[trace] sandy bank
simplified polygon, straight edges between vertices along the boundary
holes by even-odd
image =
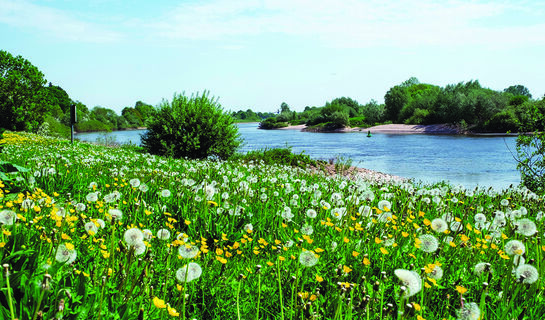
[[[335,132],[362,132],[366,133],[370,130],[372,134],[373,133],[406,134],[460,134],[461,132],[455,128],[451,126],[445,124],[425,125],[417,125],[395,124],[388,124],[386,125],[381,125],[368,128],[345,128],[336,130]],[[304,125],[297,125],[276,129],[279,130],[303,130],[307,127]]]

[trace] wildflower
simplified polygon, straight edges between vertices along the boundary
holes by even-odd
[[[292,212],[291,208],[286,206],[283,210],[281,214],[282,218],[289,221],[295,216],[292,213]]]
[[[13,224],[17,218],[17,217],[14,211],[8,210],[4,210],[0,211],[0,223],[4,225],[13,225]]]
[[[429,277],[435,280],[439,280],[442,279],[443,274],[443,270],[440,266],[435,264],[431,264],[430,266],[429,264],[429,268],[425,268],[425,270]]]
[[[474,268],[474,273],[478,276],[480,276],[485,272],[493,273],[493,269],[491,267],[490,263],[480,262],[481,263],[477,263]]]
[[[531,265],[526,264],[522,264],[515,270],[515,274],[517,278],[517,280],[526,284],[531,284],[537,281],[539,276],[539,274],[536,268]]]
[[[529,237],[533,235],[537,232],[536,224],[531,220],[526,218],[515,221],[515,225],[517,226],[516,232],[525,236]]]
[[[307,224],[303,225],[301,229],[301,233],[304,235],[311,235],[313,232],[313,227],[311,225]]]
[[[180,315],[180,313],[174,308],[170,307],[169,303],[168,305],[167,303],[167,310],[170,316],[175,317],[179,317]]]
[[[430,253],[435,252],[438,248],[438,241],[433,235],[427,234],[423,234],[425,235],[421,235],[418,239],[420,240],[420,249],[425,252]]]
[[[129,184],[134,188],[138,188],[140,185],[140,180],[138,178],[134,178],[134,179],[129,180]]]
[[[105,223],[104,220],[100,219],[96,219],[96,221],[98,224],[100,228],[104,228],[105,227]]]
[[[253,231],[253,225],[250,223],[246,224],[244,227],[244,231],[248,233],[254,232]]]
[[[387,200],[380,200],[377,206],[379,210],[388,212],[391,211],[391,202],[390,202]]]
[[[452,221],[450,225],[450,230],[454,232],[461,232],[463,229],[463,224],[457,221]]]
[[[474,219],[476,223],[482,224],[486,222],[487,220],[486,216],[484,215],[485,214],[479,213],[475,215]]]
[[[86,205],[82,203],[77,203],[75,207],[77,211],[81,212],[84,211],[85,211],[86,207]]]
[[[181,282],[189,282],[193,280],[198,279],[202,274],[202,269],[199,264],[198,264],[194,262],[190,262],[190,263],[180,268],[176,271],[176,278]]]
[[[465,303],[461,309],[457,310],[457,315],[459,320],[478,320],[480,317],[480,310],[478,304],[473,302],[469,302],[471,303]]]
[[[143,241],[139,241],[130,246],[130,247],[134,248],[134,254],[137,256],[143,254],[146,250],[146,245]]]
[[[109,209],[108,213],[109,213],[112,218],[113,219],[117,220],[121,220],[123,215],[121,210],[117,209]]]
[[[89,202],[96,202],[98,199],[98,194],[96,192],[92,192],[88,194],[87,193],[86,200]]]
[[[92,235],[96,234],[98,232],[98,228],[94,222],[87,222],[84,226],[86,232]]]
[[[73,245],[64,244],[60,244],[57,250],[55,258],[58,262],[70,264],[74,262],[77,256],[77,253],[73,247]]]
[[[183,257],[183,258],[190,259],[194,257],[198,254],[199,250],[196,246],[187,244],[179,247],[178,250],[179,255]]]
[[[138,242],[142,242],[144,238],[142,231],[137,228],[133,228],[126,230],[124,234],[124,239],[128,246],[133,246]]]
[[[509,205],[509,200],[505,199],[502,199],[500,203],[500,205],[505,207]]]
[[[421,278],[416,272],[403,269],[396,269],[394,272],[395,274],[407,289],[402,295],[406,298],[412,296],[419,292],[420,292],[422,284]]]
[[[168,240],[170,238],[171,234],[169,230],[167,229],[159,229],[157,233],[157,238],[160,240]]]
[[[152,231],[148,229],[143,229],[145,230],[142,230],[143,235],[145,240],[149,240],[152,239],[153,235]]]
[[[343,217],[346,213],[346,208],[342,207],[336,207],[332,209],[331,210],[331,215],[335,218],[339,220],[343,218]]]
[[[166,308],[166,306],[165,301],[157,297],[154,297],[152,301],[153,301],[154,306],[160,309]]]
[[[458,285],[457,287],[456,285],[456,291],[463,295],[464,294],[467,292],[467,288]]]
[[[149,188],[146,184],[141,184],[139,187],[139,189],[140,191],[145,193],[146,192],[150,189]]]
[[[446,221],[444,219],[440,218],[435,218],[431,223],[431,229],[436,232],[438,233],[442,233],[446,230],[448,229],[448,225]]]
[[[525,247],[523,243],[521,241],[517,240],[510,240],[510,241],[506,243],[504,249],[505,249],[505,253],[510,256],[517,255],[521,255],[525,253]]]
[[[171,194],[170,190],[166,189],[163,189],[161,192],[161,197],[166,198],[166,197],[170,197],[171,195]]]
[[[393,216],[391,212],[384,212],[378,216],[377,221],[383,223],[388,222]]]
[[[317,264],[318,260],[318,259],[313,252],[309,251],[302,251],[299,257],[299,262],[303,265],[307,267],[311,267]]]
[[[306,212],[307,217],[311,218],[312,219],[316,218],[317,216],[317,212],[313,209],[308,209]]]

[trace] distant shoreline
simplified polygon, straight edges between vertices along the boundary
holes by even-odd
[[[359,132],[365,133],[369,132],[372,134],[376,133],[391,134],[435,134],[458,135],[464,134],[467,135],[490,136],[517,136],[519,133],[489,133],[465,132],[452,125],[444,124],[422,125],[394,124],[386,124],[366,128],[354,127],[347,127],[330,131],[321,131],[324,132],[336,132],[340,133]],[[306,131],[307,125],[296,125],[275,129],[272,130],[295,130]],[[314,131],[308,130],[310,132]]]

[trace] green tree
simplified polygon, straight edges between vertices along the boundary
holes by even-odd
[[[172,102],[163,101],[152,118],[148,120],[148,130],[142,137],[142,144],[149,153],[177,158],[185,157],[193,159],[203,159],[211,156],[226,159],[233,155],[241,142],[238,133],[238,128],[234,123],[234,119],[229,113],[225,113],[215,98],[209,97],[209,93],[205,91],[202,95],[197,94],[190,97],[180,94],[174,95]]]
[[[520,132],[516,144],[517,155],[516,159],[518,163],[517,167],[521,174],[522,183],[529,189],[537,193],[545,194],[545,97],[542,100],[532,105],[529,111],[529,121],[521,124]],[[526,133],[531,132],[531,134]]]
[[[514,85],[507,87],[509,88],[504,89],[504,92],[513,94],[514,96],[521,95],[528,97],[530,100],[532,97],[532,96],[529,90],[529,89],[524,86],[519,84],[520,85]]]
[[[409,100],[409,95],[405,86],[394,86],[386,93],[385,98],[385,116],[386,120],[398,121],[400,111],[402,110],[405,105]]]
[[[46,82],[42,73],[33,65],[27,60],[20,56],[15,57],[6,51],[0,50],[0,128],[5,128],[11,130],[23,130],[36,131],[41,123],[43,122],[45,107],[43,103],[44,97],[44,92],[43,87]]]

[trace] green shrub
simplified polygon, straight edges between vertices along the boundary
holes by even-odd
[[[91,120],[86,121],[82,122],[79,122],[74,125],[77,132],[84,132],[105,131],[112,131],[112,127],[98,120],[93,119]]]
[[[49,115],[46,115],[42,124],[39,128],[37,133],[43,136],[47,136],[65,138],[69,138],[71,134],[69,127],[63,124],[53,117]]]
[[[210,98],[206,91],[201,95],[197,94],[188,97],[183,94],[174,95],[172,102],[163,101],[156,112],[149,120],[147,124],[148,130],[142,137],[142,144],[148,153],[176,158],[186,157],[193,159],[201,159],[211,157],[217,157],[221,159],[229,158],[236,150],[241,143],[238,132],[238,127],[234,124],[234,120],[229,113],[225,113],[215,98]]]
[[[540,101],[535,103],[529,111],[528,115],[530,119],[527,123],[522,124],[520,130],[521,134],[518,136],[516,144],[517,155],[516,159],[518,163],[517,168],[521,174],[521,179],[524,186],[536,193],[545,193],[545,133],[544,129],[545,119],[545,98]],[[524,132],[532,132],[527,134]]]
[[[276,117],[272,117],[264,120],[259,123],[259,129],[267,129],[265,130],[272,129],[276,129],[284,127],[286,127],[289,125],[288,123],[283,121],[279,121]]]
[[[243,161],[247,162],[252,161],[256,162],[260,161],[267,165],[284,165],[296,167],[305,167],[309,165],[317,166],[317,161],[312,159],[310,156],[303,153],[295,154],[292,151],[290,146],[285,148],[278,148],[258,150],[254,150],[250,151],[245,154],[238,154],[230,159],[236,161]]]
[[[361,116],[359,117],[354,117],[349,119],[349,125],[352,127],[362,127],[367,126],[367,124],[365,116]]]

